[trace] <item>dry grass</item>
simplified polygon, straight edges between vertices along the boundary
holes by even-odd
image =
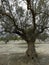
[[[27,49],[27,45],[22,43],[22,42],[17,44],[15,40],[15,42],[12,41],[7,44],[4,44],[4,43],[0,45],[0,65],[33,65],[33,62],[29,61],[30,62],[26,61],[26,58],[24,57],[26,49]],[[49,65],[49,44],[39,44],[41,45],[37,44],[36,45],[36,49],[38,53],[41,65]]]

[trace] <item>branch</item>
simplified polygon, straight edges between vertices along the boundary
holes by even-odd
[[[15,24],[15,19],[11,17],[9,13],[3,13],[3,12],[0,12],[0,15],[5,15],[5,16],[8,16],[13,22],[15,27],[15,32],[13,32],[19,34],[19,35],[22,35],[24,31],[24,30],[18,27],[18,25]],[[22,33],[20,33],[19,31],[21,31]],[[10,31],[7,31],[7,32],[10,32]],[[19,31],[16,30],[19,30]],[[19,32],[19,33],[18,33]]]
[[[34,14],[38,15],[40,14],[43,13],[48,16],[49,16],[49,14],[45,12],[38,12]]]
[[[29,10],[31,6],[31,4],[30,6],[31,0],[26,0],[27,4],[27,9]]]
[[[39,33],[37,34],[43,33],[45,29],[48,29],[49,27],[45,27],[40,29],[42,30],[37,32]]]
[[[36,28],[35,19],[35,13],[32,6],[31,1],[32,0],[26,0],[27,2],[27,9],[31,11],[33,20],[33,22],[32,22],[34,26],[33,31],[34,32]]]

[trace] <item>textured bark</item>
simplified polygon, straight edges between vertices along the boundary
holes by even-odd
[[[40,64],[37,53],[36,54],[35,46],[34,42],[29,42],[28,45],[28,50],[27,48],[26,54],[28,58],[28,60],[33,60],[35,64],[36,65],[40,65]]]
[[[26,55],[32,59],[34,58],[35,55],[36,57],[36,52],[34,43],[30,42],[28,44],[28,49],[26,53],[28,54]]]

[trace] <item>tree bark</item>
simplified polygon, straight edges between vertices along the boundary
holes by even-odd
[[[30,42],[28,44],[28,48],[26,54],[27,52],[27,56],[31,59],[35,58],[33,57],[36,56],[36,52],[34,43]]]
[[[38,59],[39,61],[38,56],[36,52],[35,47],[35,46],[34,42],[29,42],[28,44],[28,48],[26,52],[26,54],[28,58],[28,60],[33,60],[35,63],[35,65],[40,65],[40,61],[39,63]]]

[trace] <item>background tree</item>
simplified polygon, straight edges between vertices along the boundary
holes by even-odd
[[[23,1],[15,0],[10,1],[12,0],[1,0],[1,4],[2,4],[0,7],[0,19],[3,31],[1,32],[6,31],[4,32],[14,33],[15,35],[15,33],[21,36],[22,38],[23,39],[27,42],[28,46],[28,50],[26,52],[27,58],[30,60],[35,60],[37,63],[36,64],[37,65],[38,65],[36,50],[35,49],[35,42],[38,37],[39,40],[39,36],[45,32],[46,34],[48,32],[49,28],[49,6],[48,2],[49,2],[48,0],[21,0]],[[26,5],[27,8],[25,9],[22,7],[25,5],[20,6],[19,4],[23,4],[22,3]],[[40,39],[42,39],[41,37]]]

